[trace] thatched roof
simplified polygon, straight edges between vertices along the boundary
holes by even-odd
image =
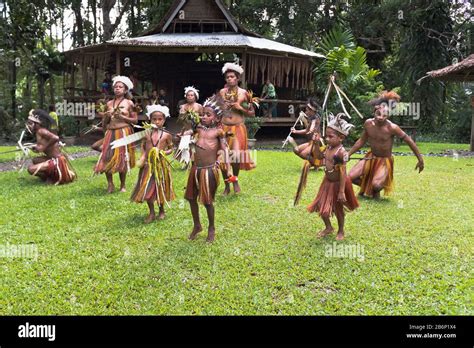
[[[187,0],[174,0],[167,12],[158,24],[158,25],[142,34],[144,36],[148,35],[155,34],[165,33],[168,29],[173,20],[175,20],[180,10],[181,10],[191,1]],[[207,7],[205,3],[208,2],[215,6],[221,13],[225,19],[230,25],[231,30],[236,33],[241,33],[250,36],[258,37],[262,37],[262,36],[249,30],[239,23],[222,2],[221,0],[202,0],[203,4],[201,4],[202,9],[203,8]]]
[[[268,39],[230,33],[183,33],[169,34],[166,33],[162,34],[154,34],[141,37],[112,40],[99,44],[78,48],[65,53],[78,52],[85,49],[94,49],[100,51],[110,47],[121,47],[125,49],[132,47],[136,50],[140,50],[140,48],[155,48],[159,51],[169,52],[173,50],[187,47],[193,50],[197,48],[201,49],[210,48],[216,48],[220,50],[229,49],[251,49],[261,52],[262,54],[266,52],[288,57],[289,55],[304,58],[325,58],[324,55],[292,46]],[[94,56],[98,57],[98,54],[94,52]]]
[[[427,75],[433,78],[439,79],[445,81],[454,81],[463,82],[474,81],[474,54],[471,54],[470,56],[458,63],[436,70],[428,72]]]

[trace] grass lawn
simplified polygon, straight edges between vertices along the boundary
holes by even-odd
[[[422,154],[433,153],[441,153],[447,150],[455,150],[459,151],[460,150],[469,151],[470,144],[463,144],[441,143],[436,143],[420,142],[416,144]],[[406,152],[413,153],[409,146],[404,143],[396,145],[393,149],[394,152]]]
[[[166,220],[149,225],[142,224],[148,207],[129,202],[129,195],[137,178],[138,169],[128,178],[128,193],[106,194],[106,178],[90,176],[95,158],[84,158],[73,162],[79,174],[79,181],[67,186],[49,187],[25,173],[8,172],[0,174],[2,197],[0,201],[0,244],[36,244],[39,254],[37,260],[16,258],[0,258],[0,315],[87,315],[165,314],[182,315],[252,315],[256,314],[313,315],[403,315],[473,314],[472,292],[473,212],[474,159],[425,157],[425,173],[414,172],[415,157],[397,157],[395,161],[395,195],[378,202],[362,199],[360,209],[346,216],[346,241],[336,243],[334,234],[323,240],[316,239],[316,232],[324,227],[317,215],[307,213],[305,207],[313,198],[323,176],[322,172],[312,171],[300,207],[291,207],[302,162],[291,153],[259,151],[257,170],[243,173],[240,178],[243,192],[240,196],[222,197],[220,187],[216,205],[216,243],[207,245],[204,232],[194,243],[186,239],[193,226],[188,205],[183,199],[186,172],[174,171],[175,188],[178,198],[167,211]],[[331,257],[328,253],[334,245],[358,248],[360,257]],[[201,208],[201,216],[205,216],[205,209]]]
[[[17,157],[22,155],[21,151],[6,153],[1,153],[4,152],[17,149],[16,148],[16,146],[0,146],[0,163],[4,162],[15,161]],[[89,151],[91,147],[83,146],[68,146],[64,149],[70,154],[81,152]],[[36,154],[32,152],[30,153],[34,156],[36,156]]]

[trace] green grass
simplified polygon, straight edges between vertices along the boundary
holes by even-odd
[[[272,314],[295,315],[405,315],[472,314],[473,199],[474,159],[426,158],[425,172],[419,174],[413,170],[416,164],[414,157],[397,157],[395,161],[395,191],[393,196],[378,202],[362,199],[360,209],[347,215],[346,240],[337,244],[364,247],[363,259],[326,257],[326,251],[335,241],[334,235],[320,241],[315,234],[324,225],[317,215],[307,213],[305,207],[313,199],[324,173],[312,171],[300,207],[291,207],[302,162],[291,153],[260,151],[258,155],[258,166],[255,171],[242,173],[240,180],[244,192],[238,197],[218,197],[216,205],[216,242],[212,245],[205,244],[205,232],[194,243],[186,239],[193,226],[188,205],[182,198],[186,172],[174,171],[175,188],[178,198],[167,211],[167,220],[149,225],[142,224],[148,207],[129,202],[129,194],[136,180],[137,170],[128,178],[128,194],[105,195],[106,181],[104,176],[92,177],[91,171],[96,159],[86,158],[72,162],[80,174],[79,181],[66,186],[50,187],[24,173],[0,173],[2,196],[0,203],[0,244],[36,244],[39,251],[38,259],[0,258],[0,315],[80,314],[85,315],[167,314],[184,315],[202,314],[211,315]]]
[[[443,153],[448,150],[452,150],[461,151],[459,150],[469,151],[470,145],[468,144],[439,143],[428,142],[418,142],[417,145],[422,154],[434,153],[438,154]],[[260,148],[268,150],[281,150],[281,144],[274,144],[276,143],[269,144],[264,141],[259,141],[256,145]],[[393,151],[399,153],[413,153],[409,146],[404,143],[400,144],[397,142],[393,148]],[[366,146],[361,149],[363,151],[368,151],[370,147]],[[289,147],[287,147],[287,151],[290,151]],[[349,148],[350,144],[345,147]]]
[[[2,154],[2,152],[4,152],[17,149],[16,148],[16,146],[0,146],[0,163],[4,162],[15,161],[18,157],[16,156],[21,156],[22,152],[21,151],[13,152]],[[71,154],[79,152],[89,151],[91,147],[83,146],[68,146],[65,148],[68,153]],[[32,152],[31,152],[33,156],[37,155]]]
[[[441,153],[447,150],[455,150],[459,151],[460,150],[469,151],[470,144],[463,144],[441,143],[435,143],[421,142],[416,144],[417,145],[421,153],[425,154],[430,153]],[[403,143],[403,145],[395,146],[393,150],[395,152],[412,152],[408,145]]]

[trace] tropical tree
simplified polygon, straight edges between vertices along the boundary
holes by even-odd
[[[379,70],[370,68],[367,62],[366,52],[364,48],[356,45],[355,39],[350,30],[338,26],[329,31],[322,39],[316,50],[326,56],[325,60],[316,66],[315,71],[315,89],[320,97],[324,96],[331,75],[336,74],[336,84],[343,90],[350,100],[354,103],[361,113],[366,114],[370,113],[370,108],[366,105],[366,101],[373,97],[377,92],[383,89],[383,84],[375,78],[380,74]],[[328,103],[328,110],[334,113],[343,111],[337,93],[333,90]],[[348,113],[349,112],[358,119],[357,114],[350,111],[349,104],[345,102]],[[357,126],[361,124],[361,121],[356,121]]]

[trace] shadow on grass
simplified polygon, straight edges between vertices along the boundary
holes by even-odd
[[[371,204],[378,205],[388,205],[396,203],[393,200],[393,196],[383,196],[379,199],[375,199],[370,197],[360,195],[356,193],[357,198],[359,202],[370,202]]]
[[[117,191],[112,194],[107,193],[107,188],[105,184],[104,187],[99,187],[89,186],[81,187],[80,191],[78,192],[82,195],[89,196],[101,197],[110,196],[111,198],[115,196],[119,192]]]

